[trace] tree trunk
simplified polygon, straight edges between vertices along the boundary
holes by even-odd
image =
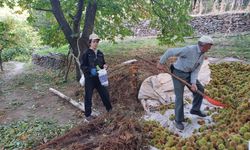
[[[94,23],[97,9],[97,4],[96,0],[93,1],[92,3],[90,0],[86,9],[86,13],[85,17],[84,26],[80,39],[77,42],[77,48],[79,51],[80,52],[79,61],[80,63],[82,60],[82,56],[84,52],[88,49],[89,45],[89,36],[93,31],[94,27]],[[76,65],[76,73],[77,81],[79,81],[81,77],[81,74],[80,67]]]
[[[60,1],[58,0],[50,0],[52,7],[52,11],[63,32],[64,34],[66,39],[69,43],[72,48],[75,47],[75,44],[72,37],[72,31],[67,21],[66,20],[66,19],[61,8]]]
[[[197,0],[195,0],[193,1],[192,10],[194,10],[196,6]]]
[[[2,49],[0,49],[0,66],[2,72],[3,70],[2,61],[1,52],[2,54]]]
[[[68,23],[66,20],[66,19],[61,8],[60,1],[58,0],[50,0],[52,7],[52,11],[55,17],[63,32],[65,37],[73,51],[73,53],[76,57],[78,53],[77,52],[77,41],[75,37],[74,39],[74,35],[73,32]],[[79,80],[77,75],[77,80]],[[76,67],[76,69],[78,68],[80,67]]]
[[[80,38],[78,38],[80,34],[79,35],[81,16],[82,16],[83,4],[84,6],[83,0],[79,0],[78,3],[78,10],[75,16],[74,15],[73,32],[66,20],[61,8],[60,1],[58,0],[50,0],[52,7],[52,11],[64,34],[67,41],[72,49],[72,51],[75,57],[76,76],[76,80],[79,81],[81,77],[81,73],[79,64],[80,64],[83,53],[87,50],[88,46],[89,38],[88,40],[89,35],[93,32],[94,24],[95,17],[97,8],[97,4],[96,0],[90,1],[89,1],[86,9],[86,13],[85,18],[83,31]]]
[[[234,10],[236,6],[236,1],[238,0],[233,0],[233,2],[231,6],[231,9],[229,10],[233,11]]]
[[[242,0],[238,0],[237,3],[238,1],[237,6],[238,4],[237,9],[238,10],[242,10],[243,9],[244,1]]]
[[[220,12],[225,12],[226,11],[227,1],[226,0],[222,0],[220,6]]]
[[[78,3],[77,8],[78,6],[77,11],[77,12],[73,19],[74,20],[73,23],[73,31],[75,35],[76,35],[78,36],[74,36],[74,40],[76,41],[76,48],[72,48],[74,56],[76,74],[76,80],[79,81],[81,77],[82,71],[79,69],[81,69],[80,66],[81,51],[83,51],[83,49],[80,49],[79,44],[78,42],[81,35],[80,32],[80,22],[82,17],[82,13],[84,5],[84,4],[83,0],[79,0]]]
[[[83,53],[88,49],[89,45],[89,36],[93,31],[94,27],[94,23],[97,9],[97,4],[96,0],[93,1],[95,2],[89,2],[86,10],[85,20],[84,21],[85,23],[82,31],[82,35],[80,39],[79,40],[79,44],[80,42],[79,46],[82,51],[81,52],[80,56],[82,56],[79,58],[82,58]]]
[[[199,8],[200,0],[194,0],[193,7],[193,13],[195,14],[199,13]]]
[[[67,58],[67,66],[64,77],[64,81],[67,82],[68,75],[71,65],[73,57],[71,54],[70,49],[69,47],[69,50]]]
[[[246,10],[250,11],[250,3],[249,1],[246,7]]]
[[[199,7],[199,14],[202,14],[204,9],[203,2],[203,0],[200,0]]]
[[[212,12],[215,13],[217,13],[219,2],[219,0],[214,0]]]

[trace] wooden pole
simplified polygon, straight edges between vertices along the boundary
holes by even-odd
[[[71,103],[72,105],[81,110],[84,112],[85,112],[85,109],[83,104],[76,101],[60,92],[52,88],[49,88],[49,91],[55,94],[61,98]],[[97,116],[100,114],[98,112],[94,111],[91,113],[95,116]]]
[[[3,70],[2,57],[1,55],[2,49],[0,49],[0,68],[2,72]]]

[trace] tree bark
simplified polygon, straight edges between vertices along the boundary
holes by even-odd
[[[84,21],[85,23],[82,31],[82,35],[80,39],[79,40],[80,44],[81,43],[79,46],[81,50],[83,50],[80,56],[82,56],[82,54],[86,51],[89,46],[89,36],[93,31],[94,27],[94,23],[97,9],[97,4],[96,0],[95,0],[92,2],[89,1],[86,11],[85,19]]]
[[[235,9],[236,5],[236,1],[238,0],[233,0],[233,2],[231,6],[231,10],[230,8],[231,11]]]
[[[63,32],[65,36],[66,39],[69,43],[72,48],[76,46],[75,45],[73,41],[72,35],[72,31],[67,21],[66,20],[66,19],[61,8],[60,1],[58,0],[50,0],[52,7],[52,11]]]
[[[81,21],[84,2],[83,0],[79,0],[78,3],[77,7],[78,7],[76,15],[74,16],[73,27],[73,31],[70,27],[67,21],[66,20],[61,8],[60,1],[58,0],[50,0],[52,7],[52,11],[64,34],[67,41],[72,49],[72,51],[75,57],[76,79],[78,81],[79,81],[81,77],[80,64],[83,53],[87,50],[88,46],[89,38],[88,40],[89,35],[93,32],[95,16],[96,16],[97,6],[97,2],[96,0],[90,1],[88,1],[88,5],[87,5],[85,18],[83,32],[82,30],[82,34],[79,34],[80,30],[80,21]],[[80,60],[76,60],[76,59],[78,59]]]
[[[213,5],[213,10],[212,8],[213,13],[216,13],[218,9],[219,1],[220,0],[214,0]]]
[[[246,10],[250,11],[250,3],[249,1],[246,7]]]
[[[196,6],[197,0],[194,0],[193,2],[192,9],[194,10]]]
[[[80,23],[82,16],[82,12],[84,7],[84,3],[83,0],[79,0],[77,6],[77,11],[75,17],[74,15],[73,24],[73,29],[74,35],[77,35],[73,37],[76,42],[76,49],[72,48],[73,52],[75,57],[74,58],[76,73],[76,80],[79,81],[81,77],[80,65],[81,51],[83,51],[83,49],[80,49],[79,45],[81,45],[81,43],[79,43],[79,39],[82,34],[80,34]]]
[[[1,55],[2,51],[2,49],[0,49],[0,67],[2,72],[3,70],[2,59]]]
[[[242,10],[243,8],[244,2],[245,1],[241,0],[236,1],[238,2],[237,10]]]
[[[200,0],[199,3],[199,14],[202,14],[204,9],[203,2],[203,0]]]
[[[80,38],[78,39],[77,40],[77,50],[79,54],[80,52],[79,56],[77,55],[79,59],[79,61],[75,60],[76,63],[78,62],[79,64],[82,60],[82,56],[84,52],[88,49],[89,41],[89,36],[93,31],[94,27],[94,23],[97,9],[97,4],[96,0],[92,1],[89,1],[86,9],[86,13],[85,17],[83,30]],[[76,76],[78,82],[80,80],[81,76],[80,66],[76,64]]]
[[[64,81],[67,82],[68,75],[72,61],[73,57],[71,54],[70,50],[69,50],[67,58],[68,62],[67,60],[67,66],[66,71],[64,77]]]
[[[220,12],[225,12],[226,11],[227,1],[226,0],[222,0],[220,6]]]
[[[77,56],[78,52],[77,47],[77,38],[74,38],[74,36],[73,32],[68,23],[65,17],[61,8],[60,1],[58,0],[50,0],[52,7],[52,11],[55,17],[63,32],[65,37],[69,44],[72,49],[74,56],[78,57]],[[80,78],[79,77],[77,69],[79,70],[79,67],[77,63],[76,66],[76,78],[78,82]]]
[[[78,37],[80,36],[80,22],[82,17],[82,13],[84,5],[84,4],[83,0],[79,0],[77,6],[77,12],[73,19],[73,32],[76,34],[78,34],[77,38]]]

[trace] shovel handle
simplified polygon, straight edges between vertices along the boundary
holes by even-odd
[[[175,78],[180,81],[184,84],[190,88],[192,87],[191,84],[190,84],[181,78],[172,73],[168,71],[166,72]],[[196,92],[204,97],[206,95],[204,93],[197,89]]]
[[[181,78],[177,76],[169,71],[166,71],[166,73],[170,74],[172,76],[183,83],[184,84],[190,88],[192,87],[190,84]],[[155,64],[143,58],[136,55],[136,58],[138,58],[142,60],[147,62],[148,63],[152,65],[156,65]],[[205,94],[199,90],[197,88],[196,92],[204,97],[205,97]]]
[[[209,102],[214,105],[224,107],[228,107],[228,106],[220,102],[209,97],[199,90],[198,89],[195,91],[199,94],[203,96],[203,98],[207,99],[208,101]],[[191,84],[190,84],[181,78],[177,76],[169,71],[166,71],[166,72],[175,78],[180,81],[184,84],[190,88],[192,87]],[[156,65],[155,64],[145,59],[138,56],[135,56],[138,58],[152,65]]]

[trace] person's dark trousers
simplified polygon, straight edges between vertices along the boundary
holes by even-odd
[[[107,111],[110,111],[112,108],[109,98],[109,94],[106,88],[107,87],[102,86],[98,78],[99,77],[86,77],[85,82],[85,102],[84,100],[85,107],[85,116],[87,117],[91,115],[92,109],[92,100],[93,90],[96,88],[101,98],[103,103],[106,108]]]
[[[175,101],[175,118],[176,122],[183,122],[184,120],[184,110],[183,99],[184,89],[185,85],[180,81],[177,79],[173,77],[172,76],[174,86],[174,90],[176,98]],[[203,97],[199,94],[195,92],[193,92],[193,97],[192,110],[199,111],[202,103]],[[190,83],[190,81],[191,73],[187,73],[176,69],[173,69],[173,73],[179,77],[183,79],[189,83]],[[197,80],[196,84],[198,89],[202,92],[204,92],[204,88],[198,80]]]

